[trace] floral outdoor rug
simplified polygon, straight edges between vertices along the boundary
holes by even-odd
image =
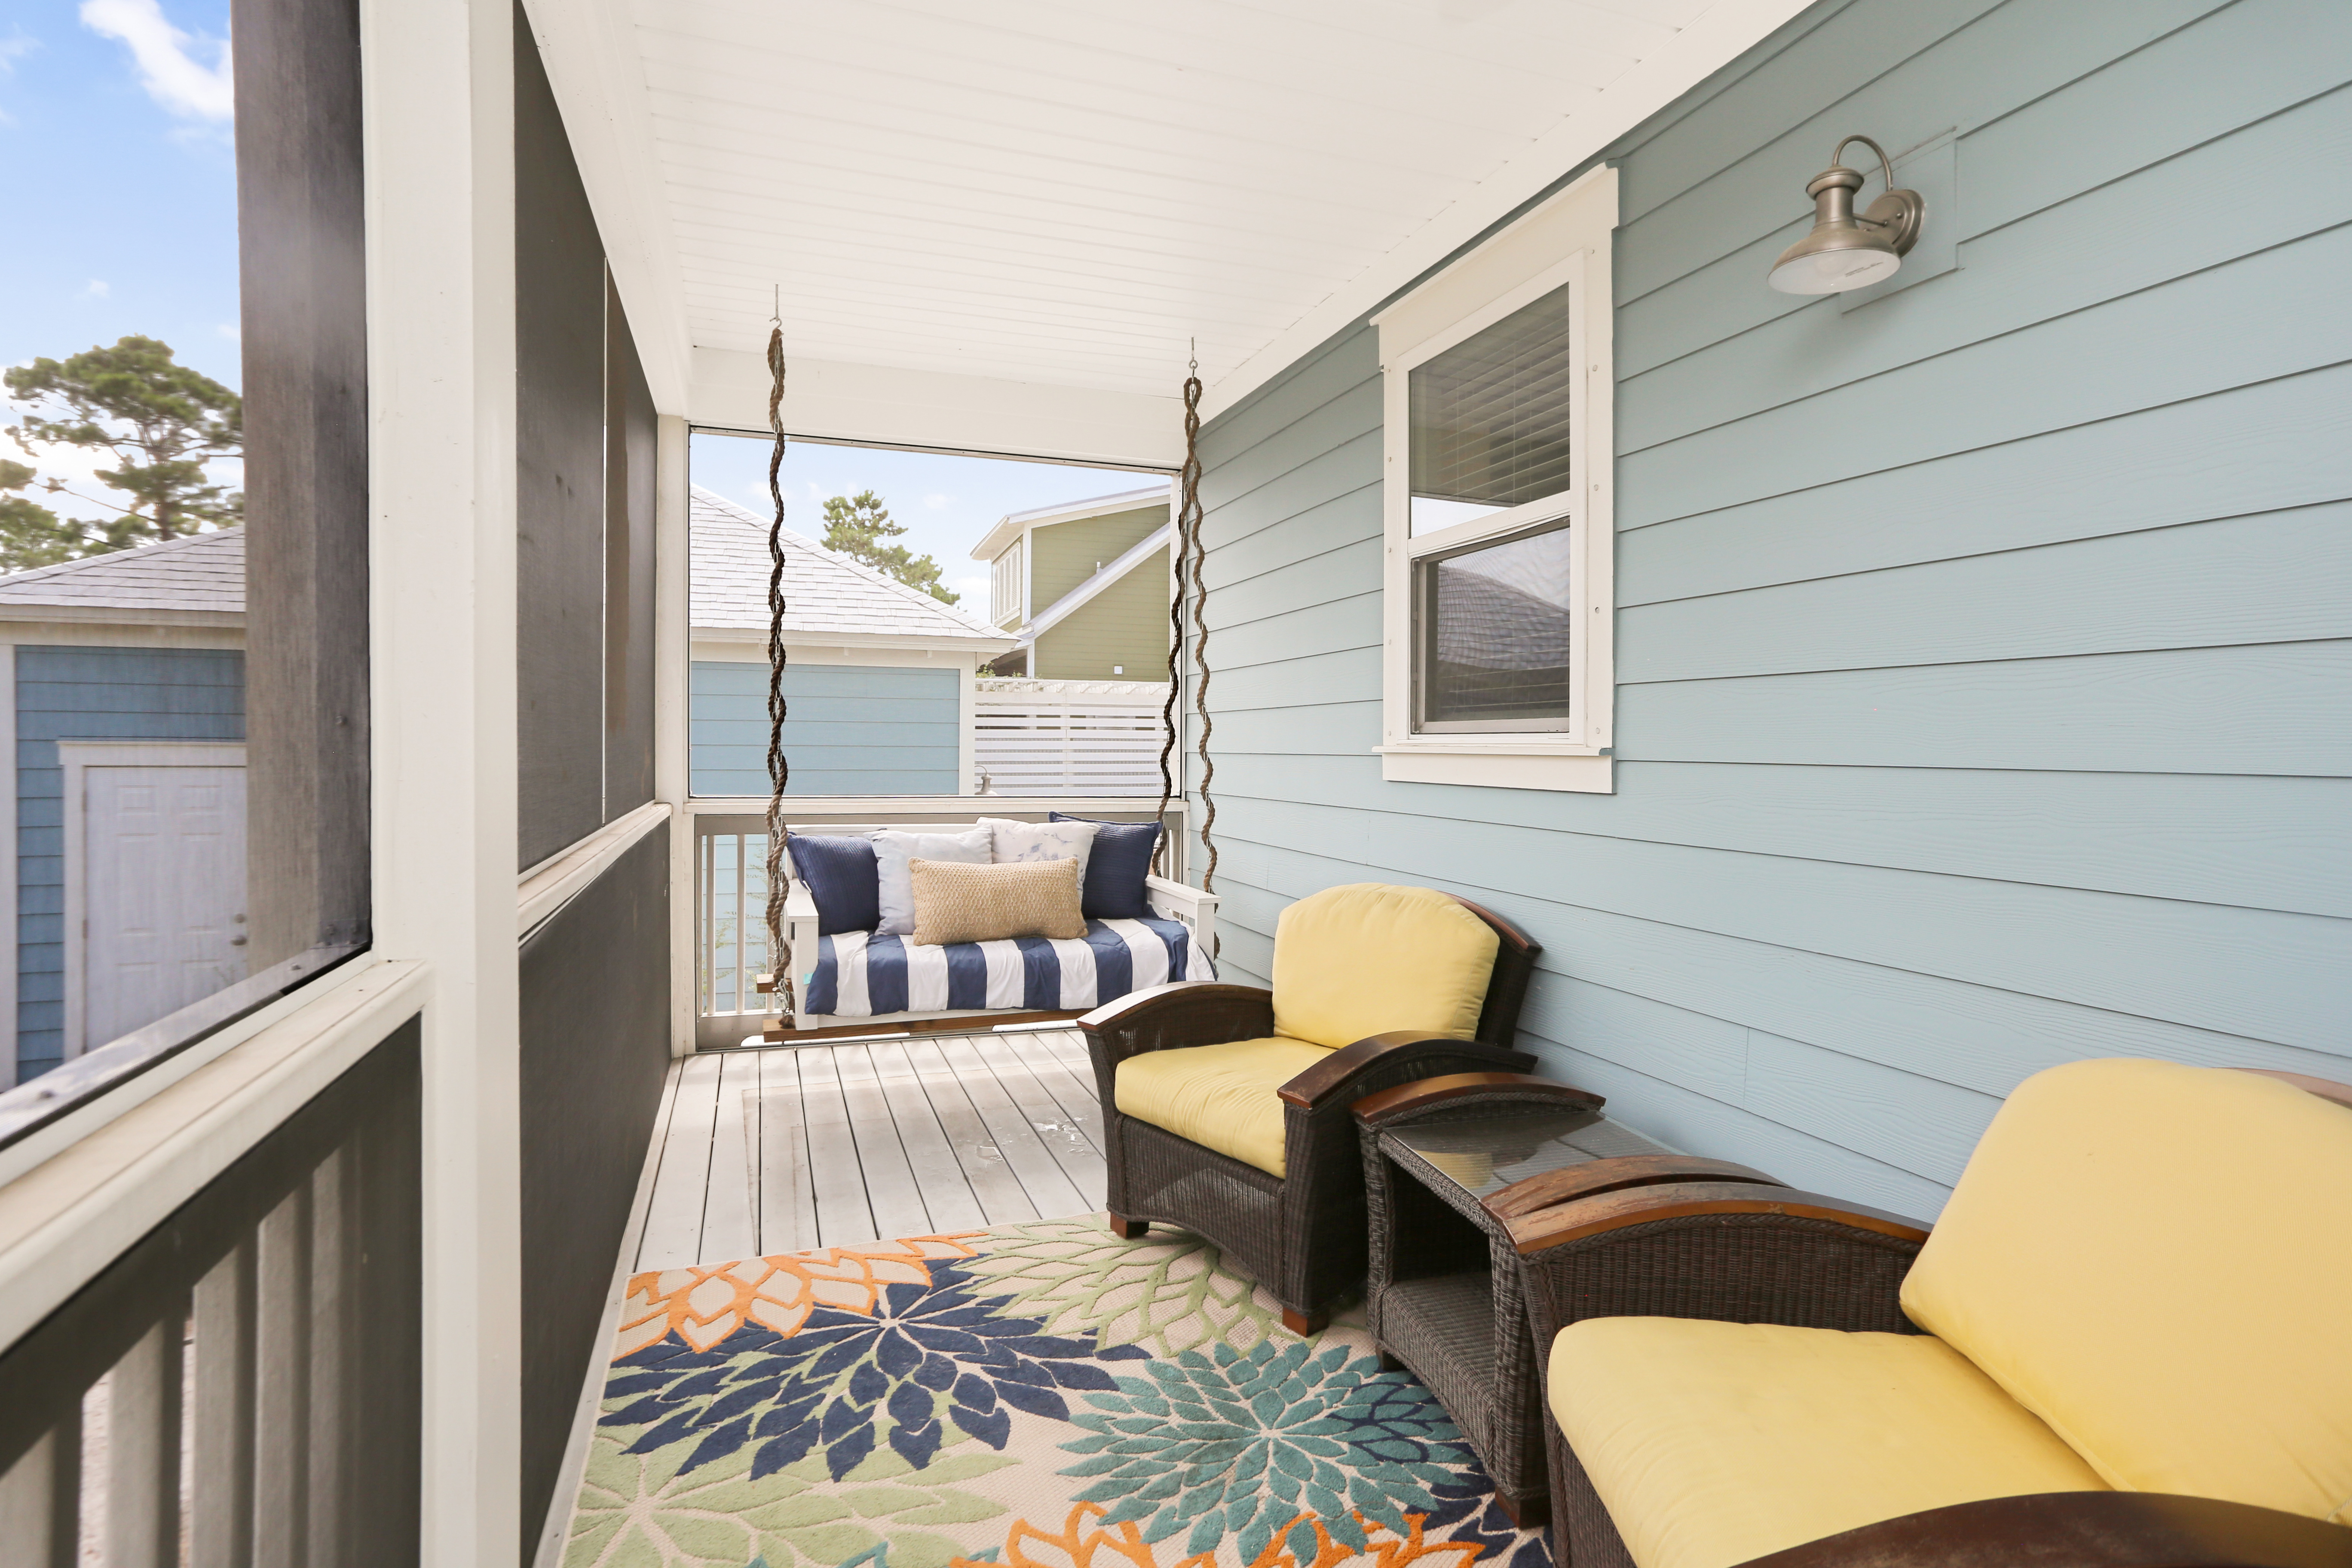
[[[1368,1333],[1344,1321],[1308,1341],[1281,1329],[1278,1306],[1198,1237],[1162,1229],[1125,1243],[1089,1216],[640,1275],[631,1281],[604,1407],[572,1525],[564,1568],[949,1568],[963,1563],[1033,1568],[1381,1568],[1551,1567],[1540,1533],[1514,1531],[1467,1445],[1433,1395],[1407,1373],[1381,1373]]]

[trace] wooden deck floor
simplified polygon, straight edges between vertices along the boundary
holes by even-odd
[[[1099,1211],[1106,1194],[1101,1128],[1089,1062],[1076,1029],[1043,1029],[704,1054],[679,1062],[666,1124],[656,1131],[662,1148],[634,1269],[655,1270],[842,1244]]]

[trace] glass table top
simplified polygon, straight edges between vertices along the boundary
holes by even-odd
[[[1490,1117],[1409,1124],[1381,1134],[1410,1151],[1475,1198],[1482,1198],[1527,1177],[1598,1159],[1667,1152],[1664,1147],[1612,1121],[1598,1111],[1540,1110]]]

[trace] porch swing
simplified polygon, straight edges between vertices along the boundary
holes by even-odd
[[[1196,629],[1205,605],[1197,445],[1202,384],[1193,360],[1183,385],[1186,447],[1173,547],[1174,579],[1160,766],[1162,787],[1145,859],[1138,854],[1143,824],[1098,822],[1091,835],[1067,829],[1094,851],[1082,875],[1085,935],[916,944],[904,920],[907,868],[927,850],[957,858],[1000,861],[1037,857],[1003,852],[1008,841],[1052,835],[1055,827],[993,818],[951,823],[825,824],[821,831],[795,835],[786,815],[784,561],[781,467],[788,445],[781,412],[787,368],[779,311],[769,338],[772,524],[770,529],[767,837],[765,925],[772,968],[756,984],[784,1005],[762,1020],[762,1043],[790,1044],[886,1033],[962,1032],[1003,1025],[1063,1023],[1116,998],[1166,982],[1216,978],[1214,805],[1211,802],[1205,636],[1196,632],[1192,651],[1206,865],[1198,888],[1176,880],[1165,816],[1179,793],[1171,764],[1179,742],[1178,713],[1187,590]],[[823,887],[798,874],[803,849]],[[894,870],[899,895],[885,892]]]

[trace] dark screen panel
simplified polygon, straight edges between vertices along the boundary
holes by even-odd
[[[605,705],[604,816],[608,821],[651,799],[654,794],[655,574],[656,418],[651,395],[620,300],[608,282],[606,324]]]
[[[669,1065],[667,926],[669,826],[647,833],[588,888],[530,934],[520,952],[521,1240],[523,1561],[530,1562],[553,1496]]]
[[[520,866],[528,868],[577,841],[604,821],[605,272],[601,239],[530,29],[518,11],[515,59],[517,284],[518,657]]]

